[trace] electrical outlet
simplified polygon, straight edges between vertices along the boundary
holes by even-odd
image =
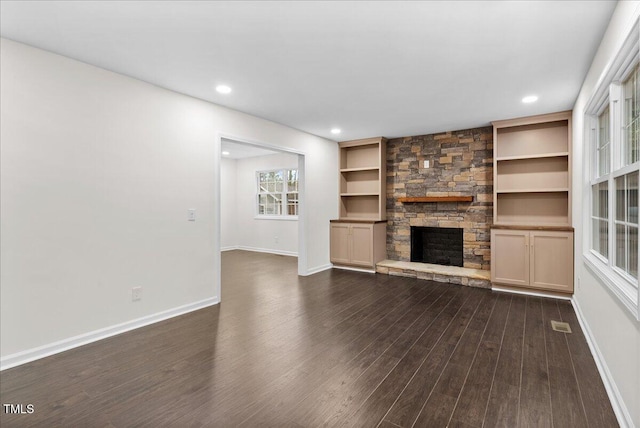
[[[194,209],[189,209],[188,212],[188,221],[195,221],[196,219],[196,210]]]
[[[423,168],[429,168],[430,164],[429,160],[424,160],[423,163]]]
[[[277,236],[274,237],[275,243],[278,243],[279,241],[279,237]]]
[[[132,298],[132,302],[139,301],[142,299],[142,287],[133,287],[131,293]]]

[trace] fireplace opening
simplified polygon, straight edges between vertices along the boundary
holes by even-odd
[[[411,226],[411,262],[418,262],[451,266],[463,267],[463,228],[455,228],[423,227]]]

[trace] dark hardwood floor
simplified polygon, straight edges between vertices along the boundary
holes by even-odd
[[[36,413],[20,415],[1,414],[1,427],[145,427],[258,426],[289,427],[344,426],[367,427],[611,427],[618,426],[594,362],[569,302],[520,296],[427,281],[330,269],[307,278],[297,277],[295,258],[237,251],[223,253],[223,303],[8,370],[0,374],[1,403],[33,403]],[[574,333],[568,335],[551,330],[550,320],[568,321]]]

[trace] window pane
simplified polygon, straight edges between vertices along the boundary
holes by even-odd
[[[288,190],[291,191],[297,192],[298,190],[298,171],[296,170],[290,170],[287,172]]]
[[[268,194],[267,197],[267,205],[266,214],[271,215],[280,215],[281,213],[281,204],[279,198],[272,194]]]
[[[626,225],[616,224],[616,266],[626,271],[626,266],[625,237],[625,233]]]
[[[592,216],[601,218],[606,219],[608,218],[608,182],[603,182],[598,184],[597,184],[592,187]]]
[[[592,245],[592,249],[602,255],[603,257],[608,258],[608,223],[606,220],[592,219],[592,238],[593,240]]]
[[[638,124],[640,120],[639,118],[640,112],[640,86],[639,82],[640,66],[636,66],[630,77],[624,84],[624,102],[623,106],[624,110],[623,127],[623,145],[622,149],[623,157],[623,165],[627,165],[636,162],[640,159],[638,148],[640,139],[639,133],[640,129]]]
[[[298,193],[288,193],[287,196],[287,214],[290,215],[298,215]]]
[[[628,266],[628,273],[632,276],[637,279],[638,277],[638,227],[628,226],[627,231]]]
[[[626,197],[627,211],[627,217],[626,221],[629,223],[638,224],[638,171],[628,174],[626,180],[627,193]]]
[[[608,182],[603,182],[592,186],[592,249],[602,255],[603,257],[608,258]]]
[[[274,180],[275,184],[273,192],[282,192],[284,188],[284,172],[282,171],[275,171],[274,174]]]
[[[606,258],[608,258],[608,221],[604,220],[600,220],[599,223],[600,240],[599,241],[599,253]]]
[[[625,176],[622,176],[615,179],[616,195],[615,193],[616,213],[615,219],[619,221],[625,221],[625,195],[626,191],[625,186]]]
[[[610,137],[609,114],[609,108],[608,106],[598,118],[598,132],[597,151],[598,177],[609,173],[610,169]]]

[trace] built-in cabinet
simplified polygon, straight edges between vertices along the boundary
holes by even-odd
[[[494,228],[491,232],[492,258],[491,274],[492,282],[504,285],[567,293],[571,293],[573,289],[573,232],[569,231],[534,230],[519,230]]]
[[[494,122],[494,226],[491,237],[492,282],[497,285],[504,285],[567,293],[573,293],[573,231],[571,224],[571,111]]]
[[[333,220],[330,224],[331,254],[331,262],[337,264],[355,266],[370,269],[375,269],[375,264],[385,258],[386,234],[386,221],[365,221],[352,223],[341,220]]]
[[[374,270],[376,263],[384,259],[386,254],[386,139],[381,137],[339,142],[339,219],[331,221],[331,232],[330,259],[336,265],[346,265]]]

